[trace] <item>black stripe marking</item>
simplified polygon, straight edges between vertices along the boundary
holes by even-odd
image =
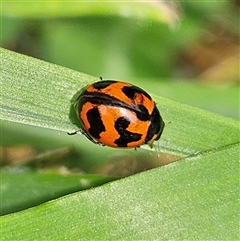
[[[125,86],[122,88],[122,92],[129,98],[133,100],[134,100],[135,94],[138,93],[142,94],[143,95],[149,99],[149,100],[153,100],[152,99],[150,96],[150,95],[140,88],[136,86]]]
[[[150,122],[150,126],[149,126],[147,134],[145,139],[145,143],[147,143],[152,139],[155,134],[157,134],[155,140],[158,140],[160,137],[164,128],[164,124],[165,125],[156,106],[155,105],[153,112],[151,116]]]
[[[87,115],[87,118],[90,125],[90,128],[88,130],[89,134],[93,137],[97,139],[100,139],[100,134],[106,130],[104,125],[101,119],[101,117],[99,111],[97,107],[94,107],[88,111],[86,115]]]
[[[131,105],[127,104],[112,96],[110,96],[104,93],[95,93],[85,92],[81,97],[80,95],[78,106],[82,106],[85,104],[83,103],[89,102],[93,104],[101,104],[107,106],[111,106],[125,108],[134,112],[141,121],[148,121],[150,118],[150,116],[146,107],[142,105]]]
[[[101,81],[94,83],[93,82],[93,86],[92,84],[93,88],[98,89],[98,90],[103,89],[114,83],[118,82],[117,81],[111,80],[103,80],[105,81]]]
[[[142,135],[137,133],[133,133],[127,130],[126,130],[130,123],[129,119],[128,119],[125,117],[121,117],[117,119],[115,123],[115,128],[120,136],[119,138],[114,141],[114,143],[118,145],[118,147],[127,147],[127,144],[132,142],[136,142],[136,141],[140,140]]]

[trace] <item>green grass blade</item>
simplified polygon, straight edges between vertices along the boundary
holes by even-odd
[[[2,240],[21,240],[24,236],[24,240],[60,240],[69,239],[74,240],[78,239],[85,240],[160,240],[239,240],[239,208],[238,204],[239,192],[239,144],[223,149],[205,153],[197,156],[127,178],[107,184],[103,186],[68,196],[16,214],[5,216],[0,218]]]
[[[1,69],[2,83],[2,97],[0,101],[0,119],[37,126],[45,128],[60,130],[65,132],[77,129],[69,120],[70,101],[72,97],[76,92],[87,84],[97,81],[99,79],[78,72],[42,61],[6,50],[1,49],[2,65]],[[179,155],[184,156],[192,155],[200,152],[230,145],[239,142],[239,123],[238,121],[185,105],[153,95],[158,107],[165,122],[166,126],[161,139],[155,145],[155,150],[169,152]]]
[[[114,180],[113,178],[94,175],[76,175],[70,174],[66,175],[62,175],[55,173],[42,173],[42,174],[34,172],[30,173],[9,173],[6,171],[0,171],[1,181],[1,185],[0,189],[1,193],[1,202],[0,215],[3,215],[32,207],[53,199],[75,192],[93,187]]]
[[[81,73],[29,57],[5,50],[1,48],[2,66],[1,72],[2,78],[2,87],[1,110],[1,119],[16,122],[53,129],[56,129],[66,131],[74,127],[69,121],[68,117],[70,106],[70,101],[74,93],[85,85],[98,80],[98,79]]]

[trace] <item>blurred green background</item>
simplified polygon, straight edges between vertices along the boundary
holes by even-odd
[[[107,79],[119,79],[139,85],[151,93],[237,119],[239,118],[239,1],[176,1],[147,3],[139,2],[52,2],[48,1],[34,2],[12,2],[4,1],[1,6],[1,47],[73,69],[90,75]],[[1,160],[5,171],[14,164],[14,172],[22,172],[43,167],[28,165],[15,166],[18,161],[26,160],[31,163],[38,154],[53,149],[77,145],[80,149],[76,152],[70,148],[62,154],[62,149],[48,155],[43,158],[45,165],[48,159],[57,159],[58,166],[62,157],[64,161],[62,167],[66,167],[66,160],[74,161],[77,166],[67,166],[71,171],[117,175],[123,176],[159,165],[153,156],[153,161],[140,167],[135,168],[135,157],[145,160],[150,158],[151,154],[140,151],[132,157],[132,153],[124,151],[124,155],[118,150],[111,151],[107,148],[96,147],[89,142],[78,144],[78,137],[74,137],[72,143],[66,141],[63,134],[53,131],[35,128],[19,124],[9,123],[1,121]],[[122,165],[103,167],[99,164],[119,159]],[[131,162],[135,169],[125,173],[126,166]],[[96,148],[102,148],[96,161]],[[89,148],[94,148],[95,152],[89,152]],[[173,156],[170,161],[177,160]],[[160,165],[165,164],[164,159]]]
[[[151,92],[180,102],[210,110],[234,118],[238,118],[238,90],[228,90],[232,86],[239,82],[239,1],[233,1],[186,1],[180,2],[176,1],[148,3],[80,2],[76,3],[44,1],[40,3],[31,2],[25,3],[2,2],[2,47],[21,53],[38,58],[95,76],[101,76],[105,79],[119,79],[135,83],[146,88]],[[196,82],[205,84],[197,86]],[[227,90],[234,92],[228,95]]]

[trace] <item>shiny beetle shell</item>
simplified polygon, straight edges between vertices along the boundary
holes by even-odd
[[[152,146],[153,142],[159,139],[164,128],[164,123],[156,106],[150,95],[140,88],[129,83],[122,82],[111,80],[104,80],[92,84],[86,87],[81,90],[74,106],[81,125],[80,131],[93,142],[96,143],[113,147],[124,147],[133,148],[138,147],[143,144],[148,144]]]

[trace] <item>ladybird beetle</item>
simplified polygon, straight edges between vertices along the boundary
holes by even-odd
[[[150,95],[140,88],[129,83],[112,80],[101,80],[85,87],[86,88],[81,89],[75,102],[74,106],[78,119],[80,122],[80,130],[68,134],[75,134],[79,132],[83,133],[88,139],[95,143],[105,145],[112,147],[119,147],[136,148],[143,144],[148,144],[152,147],[154,141],[159,139],[164,128],[164,123],[156,106]]]

